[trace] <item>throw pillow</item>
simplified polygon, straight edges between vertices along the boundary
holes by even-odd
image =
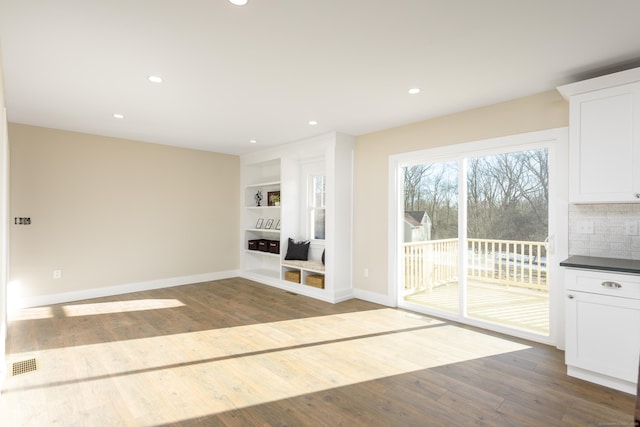
[[[308,254],[310,243],[309,241],[296,241],[289,237],[288,242],[288,246],[287,253],[284,260],[297,260],[308,261]]]

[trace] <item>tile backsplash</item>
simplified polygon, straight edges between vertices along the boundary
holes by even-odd
[[[640,236],[638,232],[640,225],[640,204],[591,204],[569,205],[569,255],[577,255],[640,260]],[[628,223],[635,223],[636,229],[636,235],[626,235],[625,230]],[[579,229],[589,225],[593,223],[593,233],[580,233]]]

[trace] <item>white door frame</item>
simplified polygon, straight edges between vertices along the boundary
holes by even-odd
[[[564,308],[562,304],[563,289],[559,262],[567,257],[568,249],[568,129],[565,127],[452,145],[393,155],[389,157],[388,250],[388,295],[396,306],[403,306],[398,290],[401,277],[402,254],[399,249],[402,238],[402,225],[400,221],[403,217],[400,188],[401,168],[409,164],[458,160],[464,158],[489,155],[512,151],[523,151],[547,147],[549,151],[549,244],[547,268],[553,280],[549,285],[550,313],[550,329],[548,337],[516,330],[471,319],[464,319],[465,323],[564,348]],[[443,317],[460,322],[462,313]]]

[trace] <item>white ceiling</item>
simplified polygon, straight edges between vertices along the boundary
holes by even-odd
[[[595,74],[640,65],[640,0],[252,0],[244,7],[234,6],[226,0],[0,0],[0,35],[9,121],[34,125],[235,154],[242,153],[335,130],[358,135],[544,91]],[[162,75],[163,84],[148,83],[147,75]],[[408,88],[421,87],[420,95],[408,95]],[[114,112],[126,115],[122,120],[113,119]],[[318,126],[309,126],[309,120],[318,120]]]

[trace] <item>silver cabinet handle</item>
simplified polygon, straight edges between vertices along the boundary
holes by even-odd
[[[619,289],[623,286],[622,285],[616,282],[610,281],[604,281],[606,282],[602,282],[601,286],[610,289]]]

